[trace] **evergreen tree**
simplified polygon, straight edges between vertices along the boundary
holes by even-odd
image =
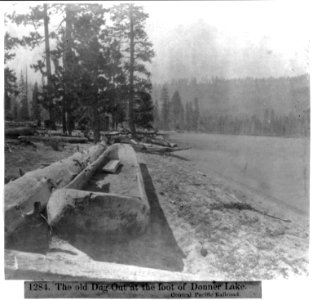
[[[192,115],[193,119],[192,121],[193,123],[193,129],[197,131],[198,130],[199,130],[200,113],[199,108],[199,103],[198,98],[195,98],[194,101],[194,110]]]
[[[43,91],[45,94],[43,98],[45,99],[43,105],[49,110],[50,120],[49,124],[52,129],[56,129],[55,124],[55,116],[53,99],[51,94],[53,90],[52,83],[51,63],[50,56],[50,37],[56,34],[49,31],[49,17],[51,13],[49,10],[48,4],[44,3],[44,4],[30,7],[30,11],[25,14],[16,14],[15,12],[9,16],[9,19],[14,22],[18,25],[22,24],[25,25],[33,25],[34,31],[30,32],[28,36],[23,36],[23,44],[33,48],[40,45],[44,40],[45,48],[45,58],[42,60],[40,60],[35,64],[31,66],[37,71],[39,70],[47,79],[47,86],[44,87]],[[44,31],[43,36],[39,33],[41,28]]]
[[[150,101],[152,97],[141,97],[142,93],[150,94],[151,92],[150,72],[146,69],[146,63],[150,63],[152,58],[154,55],[151,42],[149,42],[148,37],[145,31],[145,22],[148,17],[148,14],[144,13],[142,7],[132,4],[124,3],[113,7],[112,12],[112,20],[114,23],[113,30],[113,34],[123,42],[125,42],[124,46],[122,50],[125,54],[124,57],[126,58],[124,66],[127,78],[128,96],[128,120],[130,129],[133,136],[136,137],[135,122],[134,111],[135,99],[146,99],[146,101]],[[152,106],[148,104],[144,104],[145,108],[151,107],[150,112],[152,117]],[[135,119],[138,120],[138,115]]]
[[[42,125],[41,124],[41,115],[39,101],[39,97],[38,86],[37,82],[36,82],[33,89],[32,102],[32,118],[36,121],[37,121],[38,126]]]
[[[78,95],[80,99],[80,105],[87,107],[92,121],[92,126],[94,131],[95,141],[99,141],[100,135],[101,118],[104,118],[104,113],[109,112],[115,114],[115,122],[122,117],[120,110],[122,106],[121,99],[125,94],[125,77],[122,71],[122,67],[120,45],[116,39],[110,35],[108,29],[105,25],[105,20],[104,15],[107,11],[101,5],[89,4],[79,6],[80,12],[76,15],[76,19],[73,25],[73,38],[76,42],[74,46],[79,67],[79,82]]]
[[[15,117],[14,110],[15,105],[13,102],[18,94],[17,80],[15,71],[6,66],[4,70],[4,88],[5,110],[5,119],[11,119]],[[10,60],[11,60],[15,57],[15,53],[11,51],[22,43],[19,39],[12,37],[6,31],[4,41],[4,47],[5,53],[4,60],[5,64]]]
[[[134,108],[135,118],[134,120],[135,124],[143,128],[149,129],[153,128],[152,124],[153,120],[153,114],[151,113],[153,110],[153,104],[152,99],[150,94],[148,93],[142,92],[144,93],[137,93],[136,95]]]
[[[17,82],[17,79],[13,70],[7,67],[5,67],[4,72],[4,89],[5,109],[5,118],[7,119],[11,119],[15,116],[12,113],[12,109],[14,106],[13,100],[18,94],[18,90],[16,80]]]
[[[156,100],[156,101],[153,108],[153,114],[154,128],[159,129],[160,127],[160,114],[158,100]]]
[[[29,119],[28,108],[28,101],[26,93],[26,83],[23,75],[21,71],[21,73],[19,83],[19,96],[21,108],[20,112],[20,116],[21,120],[27,120]]]
[[[171,129],[177,130],[178,129],[182,129],[182,116],[184,112],[180,96],[178,91],[175,91],[175,92],[172,97],[170,105],[170,119]]]
[[[162,92],[161,94],[162,112],[161,118],[162,122],[162,129],[167,130],[169,129],[169,100],[168,91],[166,86],[163,86]]]
[[[193,125],[192,123],[193,119],[193,115],[192,104],[190,102],[186,102],[185,117],[185,119],[186,125],[185,125],[187,130],[191,130],[193,129]]]

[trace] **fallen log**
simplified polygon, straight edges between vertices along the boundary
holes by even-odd
[[[43,142],[51,141],[55,142],[74,143],[87,143],[88,141],[89,140],[85,137],[80,137],[52,136],[19,136],[18,139],[22,141]]]
[[[154,153],[168,153],[178,151],[188,150],[192,148],[190,147],[169,147],[157,146],[152,144],[144,143],[139,143],[137,144],[132,144],[133,148],[137,151],[140,151]]]
[[[66,185],[90,163],[95,161],[106,148],[105,144],[99,144],[90,148],[84,152],[78,152],[66,159],[54,163],[47,167],[28,172],[23,176],[5,185],[5,231],[6,237],[13,233],[18,227],[22,226],[26,216],[32,213],[34,209],[34,205],[39,202],[44,209],[53,190],[64,187]]]
[[[33,128],[29,127],[19,127],[15,128],[11,128],[5,129],[5,136],[8,137],[12,138],[16,138],[20,136],[25,136],[32,135],[36,132],[35,131]]]
[[[14,121],[5,121],[5,125],[6,129],[8,127],[14,128],[19,127],[37,127],[37,123],[33,121],[16,122]]]
[[[149,138],[145,138],[145,141],[148,143],[162,146],[169,147],[174,148],[172,147],[177,147],[177,144],[175,143],[171,143],[165,140]]]
[[[159,139],[155,139],[147,137],[146,137],[142,140],[146,143],[158,145],[167,147],[171,147],[169,142],[168,142],[164,140]]]

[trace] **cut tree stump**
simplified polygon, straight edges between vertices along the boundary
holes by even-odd
[[[22,226],[25,219],[25,215],[30,213],[33,211],[35,202],[40,202],[41,207],[45,207],[53,190],[64,187],[66,185],[89,164],[95,161],[103,153],[107,146],[103,144],[98,144],[83,152],[78,152],[66,159],[54,163],[47,167],[28,172],[23,176],[5,185],[5,234],[7,236],[14,232],[19,226]]]
[[[19,138],[18,139],[22,141],[28,141],[37,142],[35,141],[41,142],[39,141],[45,142],[49,141],[50,142],[55,142],[74,143],[87,143],[88,141],[88,139],[84,137],[74,137],[56,136],[19,136]]]

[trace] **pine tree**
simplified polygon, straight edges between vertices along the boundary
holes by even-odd
[[[38,126],[42,125],[41,124],[41,115],[39,101],[38,86],[37,82],[36,82],[33,89],[32,102],[32,118],[37,121]]]
[[[160,114],[158,100],[156,100],[156,101],[153,108],[153,114],[154,128],[159,129],[160,127]]]
[[[186,103],[185,114],[185,128],[186,130],[190,130],[190,108],[188,100]]]
[[[4,70],[4,88],[5,110],[5,119],[13,119],[15,115],[14,110],[16,106],[13,101],[18,94],[17,80],[15,71],[6,66]],[[5,53],[4,60],[5,64],[14,58],[16,54],[11,51],[22,43],[19,39],[12,37],[6,31],[4,41],[4,47]]]
[[[180,96],[178,91],[175,91],[175,92],[172,97],[170,105],[170,119],[171,129],[177,130],[178,129],[182,129],[182,124],[183,107],[182,105]]]
[[[52,79],[51,63],[50,54],[51,54],[50,47],[50,38],[56,34],[49,31],[49,21],[51,13],[50,8],[52,7],[47,5],[49,4],[43,3],[45,4],[30,7],[30,12],[26,14],[16,14],[15,12],[9,16],[9,19],[17,24],[30,25],[34,27],[34,31],[30,32],[28,36],[24,36],[22,40],[23,45],[33,48],[40,45],[44,41],[45,46],[44,55],[44,59],[40,60],[35,64],[31,66],[37,71],[39,70],[47,79],[47,85],[43,88],[44,97],[44,101],[43,105],[48,109],[50,118],[49,125],[51,129],[56,129],[55,124],[55,106],[53,102],[52,92],[53,94]],[[44,37],[39,32],[39,28],[44,29]]]
[[[22,71],[21,73],[19,83],[19,96],[21,109],[20,112],[20,119],[23,120],[27,120],[29,119],[28,108],[28,101],[26,93],[26,85]]]
[[[5,109],[5,117],[6,119],[10,119],[14,118],[14,114],[12,114],[12,108],[14,108],[14,104],[13,102],[14,98],[18,95],[19,91],[18,93],[17,82],[16,84],[17,79],[13,70],[7,67],[4,70],[4,89]]]
[[[80,99],[80,105],[87,108],[94,132],[95,142],[99,140],[100,136],[101,119],[105,117],[104,113],[116,113],[116,118],[121,118],[120,110],[122,105],[121,100],[125,94],[125,80],[122,71],[120,45],[113,37],[108,34],[108,29],[105,25],[105,20],[104,15],[107,11],[102,6],[93,4],[79,5],[80,12],[76,16],[73,25],[73,38],[76,42],[74,47],[76,54],[77,64],[79,67],[79,79],[78,96]]]
[[[148,17],[148,14],[144,13],[142,7],[127,3],[114,6],[112,10],[113,32],[116,37],[125,42],[125,47],[122,49],[127,59],[124,66],[127,75],[128,95],[128,121],[131,132],[134,137],[136,137],[134,110],[135,100],[140,94],[144,93],[151,94],[151,89],[150,74],[146,67],[146,63],[150,63],[151,59],[154,55],[151,44],[145,31],[145,22]],[[149,97],[144,97],[148,102]],[[145,107],[150,107],[146,103]],[[152,107],[150,113],[152,116]]]
[[[166,86],[163,86],[162,92],[161,94],[162,112],[161,118],[162,122],[162,129],[167,130],[169,129],[169,100],[168,91]]]
[[[193,129],[197,131],[199,130],[200,113],[199,108],[199,103],[198,98],[195,98],[194,100],[194,104],[193,121]]]
[[[135,115],[135,119],[134,120],[135,124],[143,128],[149,129],[153,128],[152,124],[153,120],[153,114],[151,113],[153,110],[153,104],[152,99],[150,94],[148,93],[142,92],[144,93],[137,93],[135,100],[134,111]]]

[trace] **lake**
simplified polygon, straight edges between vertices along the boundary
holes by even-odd
[[[193,149],[176,153],[188,159],[195,163],[200,171],[212,172],[218,176],[222,177],[230,183],[235,184],[243,190],[255,194],[259,194],[266,198],[276,201],[282,202],[295,210],[307,215],[309,214],[309,138],[301,138],[264,137],[256,136],[236,136],[197,133],[179,133],[175,134],[171,134],[171,139],[181,145],[188,145]]]

